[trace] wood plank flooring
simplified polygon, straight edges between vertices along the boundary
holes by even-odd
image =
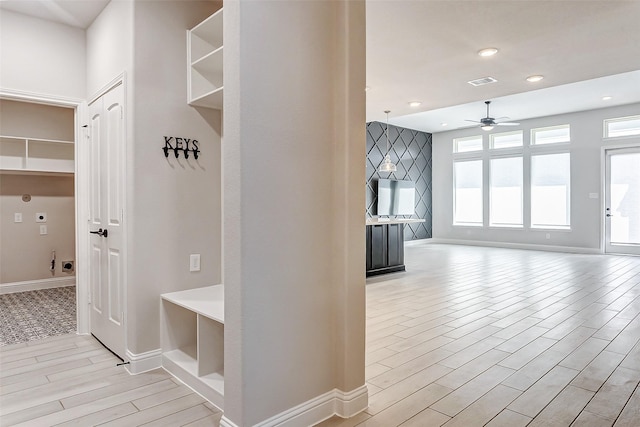
[[[407,245],[405,257],[408,271],[367,280],[367,347],[366,374],[371,404],[366,411],[345,421],[334,416],[319,426],[401,427],[460,426],[605,426],[628,427],[640,424],[640,257],[565,254],[492,248],[428,244]],[[162,370],[131,376],[121,367],[116,367],[117,360],[91,337],[71,335],[0,348],[0,425],[49,426],[136,425],[199,426],[218,426],[221,414],[204,400]]]
[[[161,369],[133,376],[128,373],[123,366],[115,366],[120,361],[90,336],[65,335],[37,341],[0,347],[0,423],[1,427],[16,426],[128,426],[218,426],[222,413],[173,377]]]
[[[320,427],[395,427],[554,426],[640,426],[640,257],[571,254],[420,243],[407,245],[405,253],[407,272],[370,278],[367,285],[367,345],[366,378],[369,388],[369,409],[347,421],[336,417],[321,423]]]

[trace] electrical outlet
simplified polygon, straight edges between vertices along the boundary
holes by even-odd
[[[47,216],[46,212],[42,212],[44,213],[36,213],[36,222],[39,223],[43,223],[47,222]]]
[[[40,235],[46,235],[48,234],[47,227],[46,225],[40,225]]]
[[[191,272],[195,272],[200,271],[200,254],[191,254],[190,257],[190,270]]]
[[[14,222],[17,223],[22,223],[23,221],[22,217],[22,213],[14,213]]]

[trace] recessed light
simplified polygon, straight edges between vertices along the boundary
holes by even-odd
[[[445,127],[449,124],[446,123],[441,123],[441,126]]]
[[[526,78],[526,80],[530,82],[538,82],[545,78],[541,75],[533,75]]]
[[[602,99],[603,101],[607,101],[612,99],[612,96],[603,96]]]
[[[421,102],[419,101],[411,101],[413,102],[409,102],[409,106],[412,107],[417,107],[421,105]]]
[[[498,51],[498,49],[496,48],[486,48],[478,51],[478,55],[482,57],[489,57],[495,55]]]

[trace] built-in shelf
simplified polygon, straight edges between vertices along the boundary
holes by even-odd
[[[161,332],[162,360],[163,368],[191,387],[223,411],[224,405],[224,285],[217,285],[164,294],[161,295]]]
[[[75,164],[74,157],[75,147],[73,141],[55,140],[10,136],[0,136],[0,170],[4,173],[42,173],[73,174],[75,169]]]
[[[188,73],[188,102],[192,105],[201,106],[218,109],[222,109],[223,93],[223,9],[219,10],[192,29],[187,31]]]

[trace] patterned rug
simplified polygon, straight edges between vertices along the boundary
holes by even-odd
[[[75,332],[77,328],[76,323],[76,286],[63,287],[15,293],[0,295],[0,346],[21,343]]]

